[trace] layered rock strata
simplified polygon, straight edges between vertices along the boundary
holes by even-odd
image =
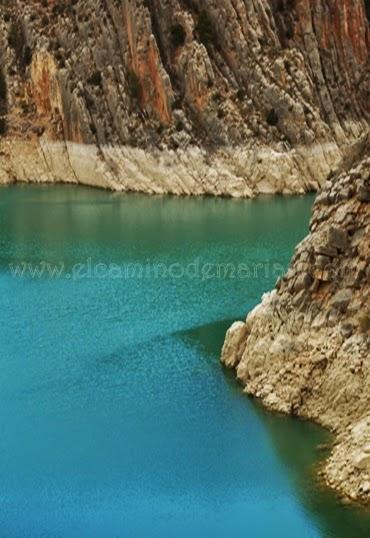
[[[364,0],[211,0],[206,3],[200,0],[0,0],[0,182],[20,181],[63,181],[91,184],[116,189],[160,193],[250,196],[267,192],[303,192],[318,188],[338,162],[346,146],[362,134],[369,124],[369,64],[370,35]]]

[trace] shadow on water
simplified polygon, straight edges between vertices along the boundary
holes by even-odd
[[[355,506],[344,506],[334,494],[319,484],[317,474],[318,464],[328,455],[330,451],[319,451],[318,446],[322,443],[330,443],[332,436],[327,432],[314,424],[293,418],[276,415],[267,412],[254,402],[255,411],[263,423],[271,439],[277,454],[287,470],[290,480],[298,494],[305,509],[315,519],[325,538],[369,538],[370,512],[364,508]]]
[[[305,511],[315,520],[324,538],[369,538],[370,520],[370,511],[363,507],[352,505],[344,505],[337,496],[320,484],[317,473],[319,465],[330,453],[329,449],[320,450],[320,445],[328,447],[334,438],[331,434],[315,424],[295,418],[267,412],[257,401],[248,397],[243,393],[241,385],[237,381],[233,371],[224,368],[218,363],[225,333],[233,320],[222,320],[217,322],[198,327],[178,334],[180,338],[198,348],[201,352],[203,357],[223,373],[227,386],[236,398],[241,398],[245,399],[246,415],[251,412],[258,416],[270,438],[276,454],[283,465],[289,479],[301,501]]]

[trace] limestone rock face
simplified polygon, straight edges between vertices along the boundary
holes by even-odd
[[[332,168],[338,163],[344,147],[362,134],[368,126],[370,115],[368,54],[370,49],[370,35],[364,0],[208,0],[107,0],[103,2],[96,0],[3,0],[0,5],[0,148],[3,157],[0,163],[0,181],[24,180],[77,181],[126,190],[136,182],[136,190],[155,192],[227,194],[233,196],[250,196],[267,192],[303,192],[318,188]],[[19,141],[28,143],[31,166],[28,178],[19,176]],[[87,152],[93,160],[88,173],[81,175],[85,152],[79,145],[92,146]],[[142,151],[138,178],[126,178],[139,166],[136,158],[131,159],[132,149]],[[171,161],[179,171],[172,182],[167,176],[164,161]],[[221,189],[215,186],[219,169],[224,178]],[[56,156],[41,156],[44,146]],[[55,170],[53,160],[59,163]]]
[[[235,367],[239,363],[242,356],[247,335],[248,331],[246,324],[242,322],[235,322],[230,328],[227,333],[224,346],[223,346],[221,359],[224,364],[229,367]]]
[[[348,151],[337,171],[331,174],[314,205],[309,234],[297,247],[287,274],[277,282],[276,289],[265,296],[261,304],[249,314],[245,324],[239,322],[236,331],[231,328],[227,334],[224,349],[229,351],[223,356],[223,362],[236,368],[237,376],[245,386],[247,392],[258,397],[270,409],[313,419],[337,433],[338,441],[324,470],[324,475],[328,483],[350,498],[370,502],[370,350],[370,205],[367,195],[370,185],[370,132]]]

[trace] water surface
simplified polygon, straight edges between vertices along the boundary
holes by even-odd
[[[306,235],[313,198],[268,198],[254,201],[160,198],[115,194],[85,188],[20,186],[0,189],[0,395],[0,536],[9,537],[203,537],[294,538],[298,537],[359,538],[370,535],[370,518],[361,510],[341,506],[334,496],[318,487],[313,469],[322,455],[316,448],[329,437],[312,424],[267,414],[244,395],[231,373],[220,368],[219,355],[225,330],[233,319],[241,318],[259,301],[262,293],[272,287],[291,256],[295,244]]]

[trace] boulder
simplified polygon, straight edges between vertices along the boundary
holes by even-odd
[[[235,368],[238,364],[242,356],[245,346],[246,342],[246,338],[248,331],[246,324],[240,321],[238,321],[233,323],[231,327],[227,330],[225,341],[222,349],[221,360],[226,367]]]

